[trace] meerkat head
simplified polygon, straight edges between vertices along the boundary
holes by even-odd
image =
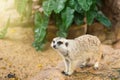
[[[51,43],[51,47],[60,51],[64,51],[67,50],[68,44],[69,46],[67,39],[60,37],[56,37],[56,39],[55,37]]]

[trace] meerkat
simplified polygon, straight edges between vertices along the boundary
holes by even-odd
[[[98,69],[100,60],[101,60],[102,55],[101,48],[101,43],[99,39],[95,36],[86,34],[74,39],[68,39],[60,37],[58,37],[54,38],[52,42],[51,43],[51,47],[57,51],[59,52],[59,53],[62,57],[64,61],[65,65],[65,70],[62,72],[66,75],[71,75],[74,71],[78,64],[79,65],[81,66],[84,67],[88,64],[90,64],[89,62],[92,61],[94,62],[92,63],[91,64],[93,64],[93,68],[96,69]]]

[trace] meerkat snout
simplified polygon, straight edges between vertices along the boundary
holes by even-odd
[[[52,47],[56,49],[56,45],[52,45],[54,46]]]

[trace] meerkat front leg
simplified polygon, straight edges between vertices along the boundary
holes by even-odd
[[[66,74],[71,75],[73,73],[76,67],[77,63],[77,61],[70,61],[70,64],[68,69],[68,73]]]
[[[69,70],[68,71],[70,64],[69,60],[65,59],[64,61],[65,67],[65,69],[62,73],[66,75],[67,75],[67,74]]]
[[[65,59],[64,63],[65,61],[65,71],[63,72],[62,73],[66,75],[70,75],[74,72],[76,64],[74,64],[76,63],[68,59]]]
[[[68,70],[67,75],[71,75],[74,71],[76,67],[77,63],[77,61],[74,61],[70,60],[70,65],[68,66]]]

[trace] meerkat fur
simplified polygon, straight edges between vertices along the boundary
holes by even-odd
[[[93,64],[94,69],[98,69],[100,60],[102,55],[101,48],[101,43],[99,39],[95,36],[86,34],[74,39],[67,39],[60,37],[58,37],[54,38],[52,42],[51,43],[51,47],[57,51],[62,57],[64,61],[65,65],[65,71],[63,73],[66,75],[71,75],[74,71],[78,64],[79,65],[83,67],[87,65],[88,64]],[[91,61],[93,61],[93,63],[88,63]]]

